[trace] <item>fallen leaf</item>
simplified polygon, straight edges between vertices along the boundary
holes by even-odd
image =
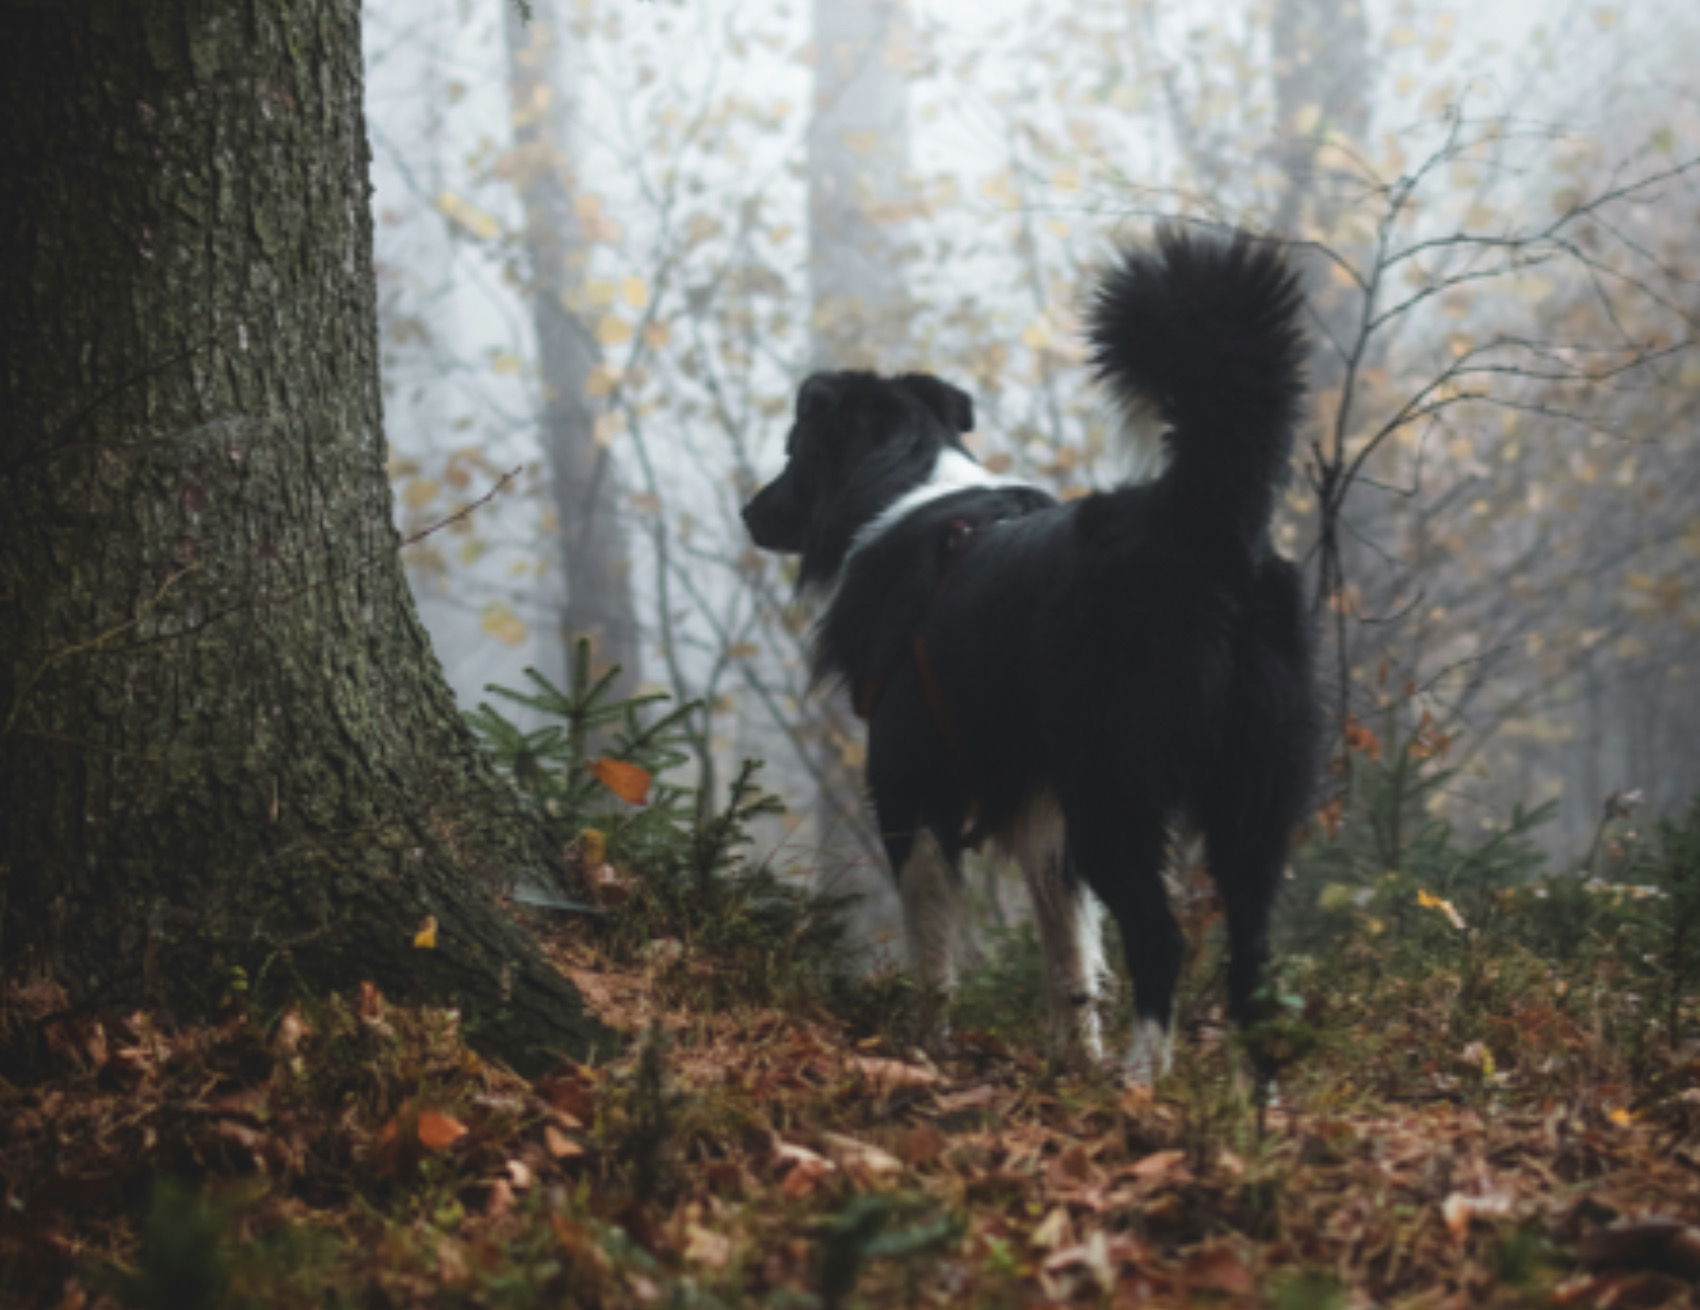
[[[945,1113],[954,1113],[990,1105],[996,1097],[995,1089],[990,1084],[984,1084],[958,1093],[940,1095],[937,1099],[938,1108]]]
[[[1059,1155],[1050,1162],[1047,1174],[1052,1185],[1062,1187],[1083,1185],[1092,1182],[1096,1173],[1089,1152],[1083,1143],[1075,1142],[1070,1145]]]
[[[580,1156],[584,1154],[584,1149],[552,1124],[545,1124],[544,1129],[545,1145],[551,1156],[558,1159]]]
[[[1190,1289],[1219,1292],[1231,1296],[1249,1295],[1253,1290],[1253,1280],[1241,1257],[1230,1247],[1223,1244],[1200,1249],[1187,1259],[1181,1270],[1182,1277]]]
[[[1059,1205],[1053,1208],[1029,1236],[1029,1244],[1037,1249],[1053,1251],[1073,1243],[1073,1231],[1067,1208]]]
[[[877,1087],[888,1089],[937,1085],[943,1077],[936,1071],[890,1058],[853,1056],[849,1065],[870,1083]]]
[[[730,1239],[723,1234],[714,1232],[695,1223],[686,1225],[687,1240],[682,1257],[687,1261],[706,1265],[715,1269],[723,1268],[729,1259],[731,1248]]]
[[[902,1172],[902,1163],[894,1156],[880,1148],[852,1137],[833,1133],[821,1133],[821,1139],[832,1159],[848,1171],[878,1175]]]
[[[1159,1178],[1173,1170],[1185,1161],[1185,1152],[1178,1150],[1167,1150],[1152,1153],[1143,1157],[1130,1168],[1126,1172],[1137,1178],[1148,1180]]]
[[[467,1133],[467,1129],[454,1118],[435,1110],[421,1110],[418,1117],[418,1137],[422,1145],[431,1150],[444,1150]]]
[[[786,1200],[796,1200],[812,1191],[819,1179],[836,1168],[835,1164],[823,1156],[804,1147],[781,1141],[774,1146],[776,1158],[791,1165],[781,1185],[781,1192]]]
[[[909,1165],[931,1165],[940,1158],[947,1144],[946,1137],[930,1124],[919,1124],[910,1128],[903,1137],[900,1149],[902,1158]]]
[[[1094,1232],[1084,1243],[1054,1252],[1043,1264],[1047,1272],[1055,1272],[1078,1265],[1085,1267],[1102,1293],[1108,1294],[1114,1290],[1117,1280],[1115,1262],[1112,1258],[1108,1236],[1101,1229]]]
[[[1472,1219],[1476,1217],[1502,1217],[1510,1213],[1515,1197],[1509,1189],[1497,1189],[1481,1196],[1468,1196],[1455,1192],[1449,1195],[1442,1204],[1442,1214],[1449,1233],[1456,1240],[1462,1240]]]

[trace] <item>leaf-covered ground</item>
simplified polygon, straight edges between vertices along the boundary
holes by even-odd
[[[9,1306],[421,1305],[742,1306],[1654,1306],[1694,1304],[1700,1256],[1700,1063],[1678,1052],[1625,1072],[1583,1008],[1536,995],[1512,1005],[1489,1040],[1458,1044],[1445,1033],[1444,1005],[1332,998],[1320,1048],[1284,1081],[1280,1103],[1260,1116],[1239,1089],[1226,1043],[1205,1023],[1188,1032],[1177,1072],[1154,1090],[1126,1088],[1101,1071],[1067,1071],[992,1036],[961,1031],[937,1063],[810,1001],[784,1009],[735,1005],[714,984],[714,961],[654,948],[645,967],[614,968],[589,936],[564,932],[552,949],[605,1018],[634,1036],[619,1058],[526,1081],[473,1055],[451,1014],[395,1008],[373,990],[209,1027],[165,1030],[152,1016],[37,1022],[62,1001],[47,987],[10,996],[2,1046],[50,1077],[0,1086],[0,1303]]]

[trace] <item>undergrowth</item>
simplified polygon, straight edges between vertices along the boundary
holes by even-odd
[[[1647,824],[1629,794],[1609,799],[1593,847],[1571,868],[1538,857],[1539,811],[1516,812],[1481,838],[1460,833],[1430,803],[1449,783],[1444,733],[1401,708],[1354,730],[1341,804],[1325,808],[1294,858],[1263,1024],[1236,1036],[1223,1019],[1220,919],[1203,869],[1176,876],[1175,903],[1191,942],[1178,1012],[1177,1067],[1152,1090],[1042,1056],[1043,974],[1031,927],[1017,922],[992,938],[960,986],[947,1043],[916,1051],[914,988],[901,974],[862,975],[843,941],[838,905],[748,860],[749,825],[771,806],[746,765],[717,801],[673,779],[694,754],[695,709],[615,702],[580,658],[566,691],[536,679],[523,698],[550,726],[525,732],[486,705],[478,718],[497,755],[578,866],[542,923],[546,946],[583,978],[637,995],[629,1049],[594,1067],[568,1062],[529,1082],[469,1051],[454,1013],[392,1006],[370,986],[350,996],[303,997],[279,1015],[235,1002],[221,1025],[181,1028],[162,1015],[72,1015],[59,992],[13,989],[0,1042],[27,1039],[51,1053],[57,1072],[37,1086],[0,1085],[0,1304],[113,1307],[539,1306],[808,1308],[916,1305],[1232,1306],[1686,1304],[1700,1270],[1699,1183],[1700,810]],[[1280,1064],[1280,1105],[1261,1103],[1243,1073],[1246,1044]],[[1126,1033],[1130,996],[1121,978],[1106,999],[1107,1032]]]
[[[561,846],[575,854],[580,885],[561,889],[590,903],[567,902],[589,917],[595,942],[617,963],[649,962],[668,966],[666,981],[701,1005],[847,998],[856,970],[842,915],[854,897],[824,893],[782,877],[769,864],[746,859],[753,822],[784,807],[758,784],[759,762],[745,760],[718,806],[707,790],[678,780],[682,767],[701,757],[701,705],[694,702],[663,711],[664,693],[614,699],[618,668],[593,678],[588,643],[578,644],[567,690],[531,669],[527,694],[493,686],[493,694],[544,716],[543,726],[524,731],[487,702],[468,716],[501,768],[508,773]]]

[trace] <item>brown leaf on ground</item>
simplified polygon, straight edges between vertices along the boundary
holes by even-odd
[[[466,1127],[452,1117],[437,1111],[427,1109],[419,1111],[417,1129],[418,1139],[428,1150],[439,1151],[447,1149],[467,1133]]]

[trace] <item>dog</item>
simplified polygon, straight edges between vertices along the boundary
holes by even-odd
[[[1229,943],[1228,1010],[1241,1026],[1255,1020],[1272,911],[1292,835],[1305,818],[1315,779],[1318,714],[1303,579],[1274,546],[1270,527],[1305,398],[1302,290],[1278,247],[1243,233],[1210,236],[1165,226],[1151,248],[1122,249],[1099,281],[1086,314],[1091,367],[1125,417],[1126,444],[1139,448],[1135,415],[1154,413],[1164,423],[1158,476],[1063,503],[1027,482],[989,473],[962,444],[975,419],[969,395],[929,374],[817,373],[799,388],[784,470],[744,506],[743,519],[758,548],[800,556],[799,588],[823,601],[812,654],[816,677],[843,682],[867,727],[866,782],[899,891],[911,964],[930,993],[948,994],[962,893],[963,850],[988,837],[1023,869],[1046,962],[1049,1041],[1101,1054],[1096,1003],[1103,967],[1097,899],[1119,926],[1137,1011],[1125,1061],[1133,1078],[1149,1082],[1171,1066],[1173,1002],[1185,945],[1162,876],[1174,832],[1198,835],[1223,907]]]

